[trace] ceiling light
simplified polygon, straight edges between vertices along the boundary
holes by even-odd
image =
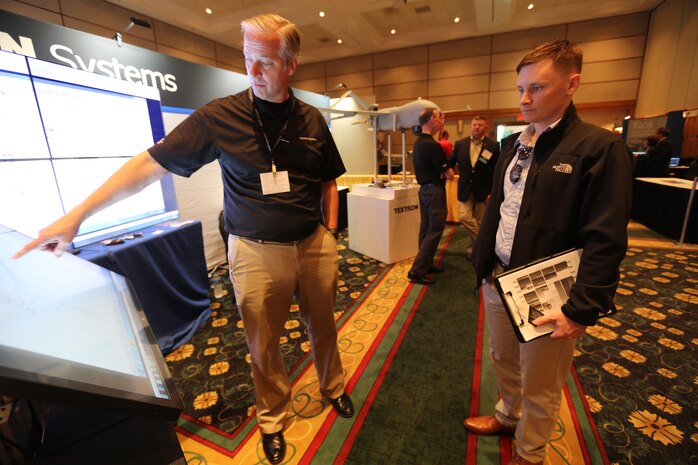
[[[207,8],[206,7],[205,12],[210,15],[211,14],[213,13],[213,10],[209,8]]]
[[[340,44],[344,43],[343,42],[342,39],[337,39],[337,43]]]
[[[530,10],[534,8],[534,3],[530,3],[527,8],[529,9],[527,10]]]
[[[320,11],[319,14],[320,17],[324,17],[325,16],[325,12],[324,11]]]
[[[396,30],[395,29],[391,29],[390,33],[393,35],[396,34]]]
[[[459,17],[455,17],[454,20],[455,23],[457,23],[461,20],[460,19]]]

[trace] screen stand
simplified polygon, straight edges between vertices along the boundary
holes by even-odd
[[[42,445],[32,465],[65,464],[77,465],[90,464],[113,465],[127,463],[131,465],[186,465],[172,422],[70,407],[51,405],[47,413]]]

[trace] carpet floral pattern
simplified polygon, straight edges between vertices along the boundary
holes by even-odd
[[[183,414],[230,435],[250,416],[254,414],[254,393],[250,371],[250,357],[245,338],[244,327],[235,304],[232,287],[225,268],[215,271],[224,281],[224,296],[218,300],[211,295],[212,318],[200,328],[191,340],[166,356],[166,361],[185,406]],[[339,268],[338,294],[335,309],[335,319],[339,320],[355,301],[387,266],[381,262],[349,250],[345,236],[341,235],[338,244]],[[280,348],[289,371],[301,361],[310,350],[306,328],[301,321],[298,306],[293,304],[280,343]]]
[[[638,465],[672,465],[698,463],[698,363],[696,356],[698,345],[698,250],[667,250],[631,247],[621,269],[621,279],[616,298],[618,313],[609,318],[603,318],[578,342],[574,364],[586,397],[587,404],[611,463]]]

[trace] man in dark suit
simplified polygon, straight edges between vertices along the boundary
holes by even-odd
[[[470,238],[470,243],[466,252],[469,259],[472,255],[472,247],[477,237],[480,225],[484,215],[487,200],[491,189],[493,172],[500,150],[498,142],[487,137],[487,119],[482,116],[475,116],[471,122],[471,136],[457,141],[449,163],[452,167],[458,164],[460,173],[458,184],[459,219],[464,226]]]
[[[658,128],[655,136],[657,143],[652,149],[647,151],[647,160],[645,166],[645,176],[654,177],[668,177],[670,160],[673,154],[673,146],[671,142],[668,138],[670,131],[664,127]]]

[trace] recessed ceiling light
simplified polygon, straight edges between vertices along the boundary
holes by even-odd
[[[320,17],[324,17],[325,16],[325,12],[324,11],[320,11],[319,14]]]
[[[459,17],[455,17],[454,20],[455,23],[457,23],[461,20],[460,19]]]
[[[530,3],[527,8],[530,10],[534,8],[534,3]]]
[[[337,39],[337,43],[340,44],[344,43],[343,42],[342,39]]]
[[[206,7],[205,12],[210,15],[211,14],[213,13],[213,10],[209,8],[207,8]]]
[[[393,35],[396,34],[396,30],[395,29],[391,29],[390,33]]]

